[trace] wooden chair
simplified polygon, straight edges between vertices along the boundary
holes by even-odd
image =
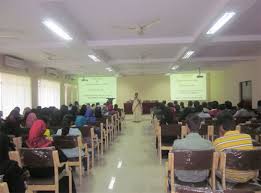
[[[47,148],[33,149],[21,148],[20,153],[23,167],[28,167],[35,168],[39,167],[43,168],[44,167],[52,167],[54,170],[54,174],[53,178],[36,178],[30,177],[27,181],[27,191],[31,193],[38,191],[54,191],[55,193],[59,193],[59,181],[62,177],[67,176],[69,177],[69,192],[71,193],[72,191],[72,176],[71,171],[67,164],[65,163],[60,163],[59,159],[58,152],[52,148]],[[64,167],[66,168],[64,169],[60,174],[58,169]]]
[[[196,191],[197,189],[200,193],[200,188],[194,188],[196,187],[191,188],[189,183],[186,183],[189,185],[181,185],[175,184],[175,170],[210,170],[211,172],[210,184],[211,188],[210,191],[215,191],[216,183],[215,172],[217,168],[218,162],[218,153],[217,153],[212,150],[206,150],[198,151],[192,150],[194,151],[188,150],[178,150],[170,152],[169,151],[168,164],[166,173],[167,175],[165,181],[166,188],[170,187],[169,186],[169,180],[170,178],[170,183],[171,193],[179,192],[183,192],[187,190],[192,190]],[[206,188],[205,186],[204,189]]]
[[[120,116],[121,119],[122,127],[126,127],[126,122],[125,118],[126,116],[124,110],[121,110],[121,118]]]
[[[0,193],[9,193],[9,189],[7,183],[5,182],[1,182],[0,185]]]
[[[20,167],[22,167],[21,159],[20,156],[19,151],[9,151],[9,159],[17,162]]]
[[[109,140],[109,143],[113,143],[112,142],[114,138],[114,128],[113,117],[111,116],[109,116],[107,120],[106,125],[107,129],[106,127],[107,131]]]
[[[98,140],[100,148],[100,152],[103,157],[104,150],[107,148],[104,148],[108,145],[107,144],[106,129],[104,128],[104,124],[105,123],[101,122],[103,120],[99,120],[99,121],[97,121],[95,125],[92,126],[97,127],[101,128],[100,129],[100,137],[98,137]]]
[[[254,170],[258,171],[261,170],[261,149],[257,149],[257,150],[247,150],[242,151],[238,150],[229,150],[226,152],[222,152],[220,155],[220,169],[222,181],[222,186],[225,191],[227,189],[226,180],[226,169],[239,170],[243,171]],[[252,186],[254,185],[248,186],[251,184],[247,183],[243,183],[245,184],[238,184],[233,188],[237,189],[246,190],[261,191],[261,187],[259,186]]]
[[[199,130],[199,134],[204,138],[209,140],[213,142],[214,138],[214,127],[213,125],[209,125],[205,123],[204,123],[202,124],[201,125],[201,126]]]
[[[158,133],[158,150],[160,161],[160,165],[162,162],[162,151],[168,151],[172,150],[173,143],[175,139],[180,138],[181,132],[181,125],[177,124],[170,124],[168,125],[163,125],[159,126]]]
[[[84,158],[87,160],[86,165],[86,167],[89,174],[90,167],[89,166],[89,157],[87,144],[83,145],[82,140],[83,139],[79,136],[53,136],[53,141],[56,148],[63,149],[70,149],[74,148],[77,152],[78,150],[78,157],[68,158],[68,159],[67,163],[69,167],[79,167],[79,176],[80,184],[82,184],[83,168],[82,158]],[[82,156],[82,151],[84,148],[84,153]]]
[[[187,125],[182,125],[181,128],[181,137],[182,139],[186,137],[188,134],[188,129]]]
[[[82,134],[83,140],[83,144],[87,144],[88,148],[88,149],[91,153],[91,166],[94,167],[95,152],[97,149],[97,159],[99,160],[100,149],[98,137],[94,132],[94,127],[89,125],[90,126],[85,126],[81,128],[80,129],[80,130]]]

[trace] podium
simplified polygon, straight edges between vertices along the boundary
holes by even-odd
[[[157,100],[146,100],[142,102],[142,106],[143,114],[150,114],[151,110],[156,104]],[[133,101],[128,101],[124,103],[124,110],[125,114],[133,114],[132,109],[132,107]]]

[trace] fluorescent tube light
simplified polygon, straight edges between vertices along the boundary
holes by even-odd
[[[211,35],[215,33],[225,25],[236,13],[234,12],[225,12],[221,18],[219,18],[217,22],[208,30],[206,34]]]
[[[110,72],[114,71],[112,69],[108,67],[109,68],[104,68]]]
[[[183,57],[183,59],[187,59],[191,57],[194,53],[194,51],[190,51],[192,50],[188,51],[187,51]]]
[[[172,68],[172,70],[177,70],[179,67],[179,65],[174,65]]]
[[[114,186],[115,180],[116,182],[116,177],[111,177],[111,178],[108,188],[110,190],[112,190]]]
[[[62,26],[61,28],[57,23],[50,19],[45,19],[42,23],[50,30],[54,33],[60,37],[65,40],[70,41],[73,39],[66,31],[65,32],[63,28],[62,30]]]
[[[94,55],[88,55],[89,59],[90,58],[95,62],[101,62],[101,60]]]

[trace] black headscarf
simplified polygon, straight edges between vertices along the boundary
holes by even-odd
[[[9,139],[6,135],[2,134],[0,134],[0,162],[2,162],[8,160],[9,160],[9,155],[8,155],[10,144]]]

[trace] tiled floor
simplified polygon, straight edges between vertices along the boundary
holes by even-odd
[[[120,193],[160,193],[164,192],[163,182],[164,184],[164,167],[160,165],[156,154],[153,131],[149,119],[145,119],[140,123],[134,123],[129,120],[126,124],[126,128],[122,132],[121,136],[118,136],[115,142],[105,154],[104,156],[95,167],[92,175],[83,178],[83,183],[80,187],[77,180],[75,180],[78,188],[78,193],[88,192],[89,193],[105,193],[109,192]]]

